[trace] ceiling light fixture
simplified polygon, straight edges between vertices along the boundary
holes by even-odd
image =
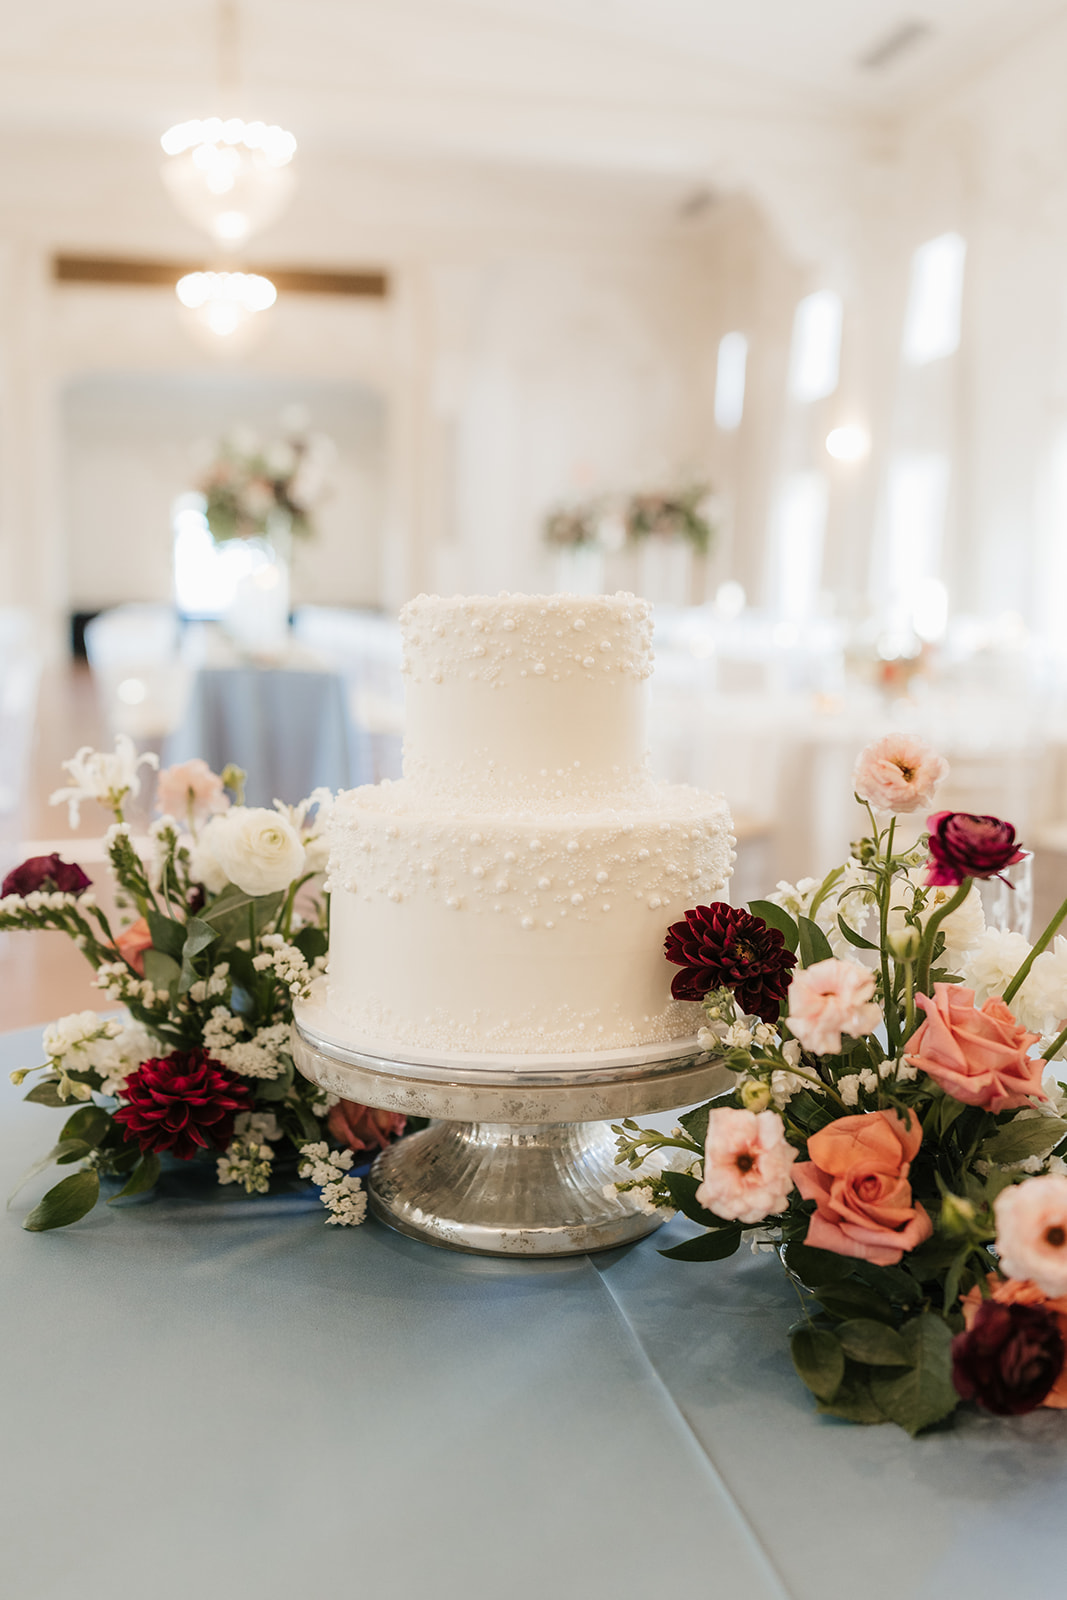
[[[289,203],[296,184],[292,164],[296,149],[296,137],[277,125],[214,117],[177,124],[162,135],[161,143],[167,158],[161,173],[177,210],[195,225],[205,230],[219,246],[243,245],[250,236],[278,218]]]
[[[250,273],[205,271],[186,274],[176,284],[176,294],[182,305],[196,314],[198,321],[218,337],[228,338],[235,333],[256,314],[271,307],[276,301],[277,291],[269,279],[262,275]]]

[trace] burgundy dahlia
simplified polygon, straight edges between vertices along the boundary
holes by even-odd
[[[117,1109],[113,1118],[124,1126],[126,1140],[137,1140],[142,1152],[171,1152],[180,1159],[189,1160],[201,1149],[225,1149],[232,1137],[235,1114],[251,1108],[253,1096],[250,1086],[213,1060],[201,1049],[147,1060],[127,1078],[123,1093],[127,1103]]]
[[[1055,1315],[1041,1306],[984,1300],[970,1328],[952,1340],[953,1384],[963,1400],[972,1400],[996,1415],[1020,1415],[1041,1405],[1064,1367],[1065,1345]]]
[[[0,887],[0,896],[17,895],[23,897],[35,892],[56,892],[78,894],[91,886],[91,880],[79,866],[63,861],[57,852],[46,856],[37,856],[28,859],[8,873]]]
[[[1016,845],[1014,826],[995,817],[944,811],[929,816],[929,860],[927,864],[927,885],[932,886],[956,886],[966,877],[988,878],[1000,874],[1004,868],[1023,859],[1023,853]]]
[[[746,911],[719,901],[711,906],[699,906],[686,912],[684,921],[669,926],[664,948],[667,960],[684,969],[674,976],[671,987],[673,998],[700,1002],[712,988],[729,988],[743,1012],[771,1023],[777,1021],[797,957],[786,947],[782,933]]]

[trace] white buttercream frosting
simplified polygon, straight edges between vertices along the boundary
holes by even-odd
[[[646,753],[646,680],[651,667],[651,613],[647,603],[623,594],[609,597],[550,596],[420,597],[403,610],[407,708],[403,780],[355,789],[340,798],[331,817],[329,883],[332,892],[329,1005],[360,1036],[442,1052],[566,1053],[666,1041],[696,1032],[698,1008],[670,999],[671,969],[661,953],[667,927],[690,907],[720,896],[731,871],[733,842],[726,802],[701,790],[653,782]]]

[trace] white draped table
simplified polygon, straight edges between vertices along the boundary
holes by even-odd
[[[774,1257],[743,1255],[722,1266],[667,1263],[656,1252],[689,1227],[683,1221],[625,1251],[548,1263],[470,1258],[421,1245],[371,1223],[353,1231],[326,1227],[318,1201],[297,1197],[247,1199],[196,1185],[95,1214],[68,1231],[31,1236],[19,1224],[49,1179],[40,1177],[19,1197],[0,1225],[3,1480],[0,1498],[0,1593],[18,1600],[247,1600],[353,1593],[439,1600],[600,1600],[672,1594],[721,1600],[996,1600],[1058,1594],[1067,1557],[1067,1414],[1043,1411],[1010,1423],[975,1417],[914,1443],[895,1428],[863,1429],[819,1418],[791,1370],[784,1336],[797,1302]],[[0,1172],[6,1189],[56,1137],[60,1114],[22,1102],[5,1074],[39,1059],[38,1032],[0,1037]]]

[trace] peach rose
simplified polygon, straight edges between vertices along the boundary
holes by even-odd
[[[144,977],[144,952],[152,947],[152,938],[145,918],[141,918],[116,934],[115,945],[123,959],[130,965],[137,974]]]
[[[854,792],[876,810],[899,814],[908,813],[931,805],[935,790],[948,773],[948,763],[922,742],[912,737],[899,733],[890,735],[865,747],[859,755],[853,774]]]
[[[923,1136],[917,1119],[913,1114],[908,1125],[895,1111],[878,1111],[839,1118],[808,1139],[808,1161],[795,1166],[795,1184],[804,1199],[816,1201],[817,1210],[810,1220],[805,1242],[810,1246],[882,1265],[893,1265],[932,1234],[932,1222],[922,1205],[913,1201],[908,1175]]]
[[[1045,1063],[1027,1053],[1041,1036],[1024,1029],[1000,997],[988,998],[979,1011],[974,1006],[974,991],[961,985],[936,983],[933,999],[919,994],[915,999],[927,1017],[905,1046],[906,1060],[926,1073],[948,1093],[965,1104],[984,1106],[995,1113],[1028,1105],[1032,1099],[1048,1099],[1040,1083]]]
[[[223,781],[202,758],[194,758],[161,771],[157,781],[156,802],[158,809],[194,829],[198,828],[209,816],[226,810],[230,802],[224,791]]]
[[[990,1274],[987,1280],[993,1301],[1003,1304],[1018,1304],[1038,1306],[1047,1310],[1055,1316],[1064,1343],[1067,1348],[1067,1296],[1049,1297],[1031,1280],[1010,1278],[1006,1280],[999,1279]],[[1067,1409],[1067,1361],[1052,1388],[1040,1404],[1050,1408]],[[976,1284],[960,1301],[967,1330],[971,1328],[983,1300],[982,1292]]]
[[[356,1152],[384,1149],[391,1141],[404,1133],[407,1119],[401,1114],[373,1108],[342,1100],[328,1110],[327,1129],[337,1141]]]
[[[1011,1278],[1030,1279],[1050,1298],[1067,1295],[1067,1176],[1043,1175],[1030,1178],[1001,1192],[994,1202],[997,1250],[1003,1271]]]
[[[704,1177],[696,1192],[698,1203],[721,1218],[753,1224],[785,1209],[793,1184],[792,1168],[798,1152],[787,1142],[781,1118],[771,1110],[756,1112],[726,1107],[710,1111],[705,1146]]]
[[[872,1000],[875,984],[874,973],[853,961],[826,959],[794,973],[788,992],[788,1025],[794,1036],[804,1048],[818,1054],[840,1053],[842,1032],[856,1039],[875,1030],[883,1020],[881,1010]]]

